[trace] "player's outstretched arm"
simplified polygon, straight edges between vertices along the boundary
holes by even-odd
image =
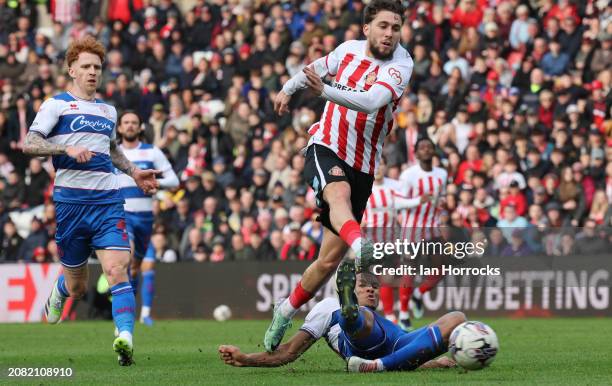
[[[156,175],[162,173],[158,170],[142,170],[135,166],[132,162],[127,159],[121,150],[117,145],[116,140],[112,139],[110,143],[110,154],[113,165],[121,171],[134,179],[138,187],[142,189],[146,193],[155,193],[160,184],[156,180]]]
[[[94,154],[94,153],[83,147],[79,146],[68,146],[60,144],[55,144],[48,141],[39,133],[35,131],[29,131],[26,136],[24,143],[23,152],[28,155],[34,156],[67,155],[75,159],[79,163],[84,163],[89,161]]]
[[[277,367],[285,365],[294,361],[312,346],[316,341],[311,335],[304,331],[300,330],[286,343],[279,346],[277,350],[271,353],[264,352],[247,354],[241,352],[238,347],[229,345],[221,345],[218,350],[220,355],[220,359],[229,365],[237,367]]]

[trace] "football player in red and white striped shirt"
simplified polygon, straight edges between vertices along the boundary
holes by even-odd
[[[431,199],[402,213],[402,238],[413,242],[424,241],[434,241],[441,238],[438,220],[440,208],[445,195],[447,180],[447,171],[442,168],[433,166],[433,160],[435,145],[429,138],[424,137],[417,140],[415,147],[415,151],[418,163],[402,172],[400,180],[409,198],[419,197],[425,194],[431,197]],[[422,317],[423,313],[422,295],[430,290],[441,280],[443,276],[433,275],[425,278],[423,282],[417,289],[413,291],[412,280],[411,276],[405,276],[403,284],[400,288],[400,323],[405,327],[410,325],[408,310],[408,303],[411,299],[411,307],[413,314],[416,318]]]
[[[368,201],[362,222],[362,226],[365,230],[367,237],[374,242],[395,242],[400,236],[399,219],[399,212],[403,210],[413,208],[429,202],[432,197],[426,193],[421,196],[408,198],[402,194],[402,185],[400,181],[388,178],[385,178],[386,167],[383,159],[376,173],[371,195]],[[397,322],[393,309],[394,305],[394,298],[393,287],[383,281],[380,288],[380,297],[385,317],[393,322]]]
[[[300,89],[307,88],[327,101],[322,119],[308,130],[311,136],[306,153],[305,178],[316,193],[317,203],[321,210],[320,220],[325,228],[319,256],[308,268],[288,299],[283,300],[275,310],[273,320],[265,335],[264,344],[267,351],[274,351],[278,346],[293,316],[301,306],[307,302],[334,272],[349,248],[355,252],[357,269],[363,269],[373,262],[373,246],[361,235],[360,222],[372,188],[374,172],[381,158],[383,142],[393,123],[393,110],[408,84],[414,64],[409,54],[399,43],[404,11],[401,2],[393,0],[372,0],[365,9],[363,30],[366,40],[344,42],[332,52],[314,62],[287,82],[275,98],[274,105],[275,111],[280,114],[287,112],[291,95]],[[347,318],[356,317],[359,313],[347,306],[342,308]],[[320,78],[327,77],[333,78],[332,85],[325,85]]]

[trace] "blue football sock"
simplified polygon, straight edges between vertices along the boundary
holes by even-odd
[[[62,273],[58,278],[56,284],[58,290],[60,294],[64,297],[69,297],[69,293],[66,287],[64,275]]]
[[[123,282],[111,287],[112,301],[112,313],[115,324],[119,332],[126,331],[133,333],[135,317],[135,310],[136,304],[133,290],[129,282]]]
[[[339,317],[339,324],[341,328],[347,335],[352,336],[359,332],[363,328],[364,324],[364,319],[361,309],[358,314],[358,318],[354,321],[350,321],[344,318],[340,312]]]
[[[135,296],[138,292],[139,280],[139,276],[138,274],[133,277],[131,273],[131,268],[132,267],[128,266],[128,276],[130,279],[130,283],[134,292]]]
[[[408,340],[406,344],[402,347],[400,342],[399,346],[394,353],[381,358],[383,364],[386,370],[414,370],[424,363],[444,353],[447,349],[444,343],[442,335],[438,326],[435,325],[420,329],[412,333],[417,335],[414,339]]]
[[[152,307],[153,299],[155,291],[155,271],[151,270],[152,271],[146,271],[142,273],[143,286],[141,296],[142,305],[146,307]]]
[[[354,338],[365,326],[364,312],[371,312],[364,308],[360,308],[358,318],[354,321],[352,323],[344,319],[340,313],[339,325],[345,333],[350,342],[351,345],[359,349],[364,350],[370,349],[380,344],[385,337],[385,333],[379,324],[378,324],[374,318],[372,329],[368,335],[368,336],[360,338]]]

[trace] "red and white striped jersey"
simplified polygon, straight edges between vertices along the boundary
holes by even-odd
[[[373,174],[381,158],[384,139],[393,126],[393,112],[411,77],[414,62],[405,48],[398,44],[391,59],[384,61],[366,56],[366,40],[353,40],[343,43],[325,57],[328,74],[334,78],[333,87],[342,90],[357,92],[366,92],[375,84],[389,89],[393,95],[391,102],[370,114],[349,109],[329,101],[326,104],[321,120],[313,125],[308,132],[311,136],[309,144],[315,143],[328,147],[350,166],[364,173]]]
[[[402,238],[414,242],[419,241],[422,239],[428,240],[434,237],[440,236],[438,218],[439,207],[438,206],[439,199],[446,194],[447,174],[446,170],[438,167],[433,167],[432,171],[426,171],[421,168],[419,163],[403,171],[400,177],[400,181],[408,198],[412,198],[419,197],[425,194],[431,195],[433,199],[426,203],[420,204],[415,207],[408,209],[402,213]]]
[[[372,188],[372,193],[368,200],[362,221],[362,226],[365,230],[366,235],[372,242],[393,242],[399,235],[399,224],[397,220],[398,210],[396,207],[395,202],[400,193],[393,184],[389,182],[389,179],[385,179],[384,183],[379,185],[374,184]],[[397,183],[399,181],[391,180]]]

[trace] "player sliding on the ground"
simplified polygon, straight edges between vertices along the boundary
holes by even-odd
[[[56,207],[57,230],[55,236],[64,270],[57,281],[45,306],[46,319],[50,323],[58,323],[67,297],[81,298],[86,293],[88,278],[87,260],[91,252],[95,250],[111,288],[113,318],[119,333],[113,344],[113,349],[119,356],[119,365],[129,365],[133,363],[133,337],[135,298],[127,273],[130,260],[130,247],[125,227],[124,201],[119,190],[117,178],[113,171],[113,166],[132,177],[144,192],[154,193],[158,186],[155,176],[159,171],[140,169],[129,161],[117,146],[115,129],[117,114],[115,108],[94,97],[100,81],[102,65],[105,55],[105,49],[101,43],[90,37],[72,42],[66,54],[66,60],[72,83],[69,90],[46,100],[41,106],[25,139],[24,153],[35,156],[51,156],[56,173],[53,197]]]
[[[141,271],[143,281],[141,296],[141,307],[140,322],[152,326],[151,309],[154,295],[155,277],[154,265],[156,256],[149,249],[152,230],[154,220],[152,196],[139,188],[133,178],[123,173],[118,175],[121,192],[125,200],[124,210],[126,214],[127,228],[132,246],[130,280],[134,293],[138,291],[139,275]],[[163,176],[157,180],[161,188],[173,188],[179,186],[179,181],[169,162],[160,149],[140,141],[140,135],[143,130],[140,118],[135,112],[127,111],[119,115],[117,132],[121,135],[120,148],[131,162],[143,170],[154,169],[159,170]]]
[[[273,353],[242,353],[238,347],[226,345],[219,346],[220,357],[227,364],[234,366],[274,367],[284,365],[297,359],[319,339],[324,337],[330,348],[347,361],[348,372],[366,372],[400,370],[413,370],[417,368],[452,367],[456,364],[446,356],[433,360],[447,351],[448,340],[451,333],[456,326],[467,320],[462,312],[452,312],[445,315],[430,325],[411,332],[406,332],[396,325],[375,312],[378,302],[378,279],[366,271],[356,276],[352,262],[343,262],[338,271],[337,281],[339,298],[327,298],[320,302],[312,309],[298,332],[287,342],[283,344]]]
[[[321,119],[308,130],[311,137],[306,153],[305,178],[316,193],[317,204],[321,209],[320,220],[324,226],[324,234],[319,256],[307,269],[290,296],[275,307],[273,319],[264,337],[264,346],[267,351],[274,351],[281,342],[293,316],[302,305],[309,301],[334,272],[350,246],[356,256],[355,264],[361,270],[373,263],[373,246],[361,234],[360,221],[372,188],[373,176],[382,154],[383,142],[393,123],[393,111],[411,76],[413,62],[407,51],[398,44],[404,9],[397,0],[374,0],[365,8],[363,30],[366,40],[345,42],[326,56],[317,60],[286,83],[275,99],[275,111],[280,114],[287,112],[291,95],[299,89],[307,87],[328,101]],[[334,77],[333,86],[324,85],[321,78],[327,76]]]

